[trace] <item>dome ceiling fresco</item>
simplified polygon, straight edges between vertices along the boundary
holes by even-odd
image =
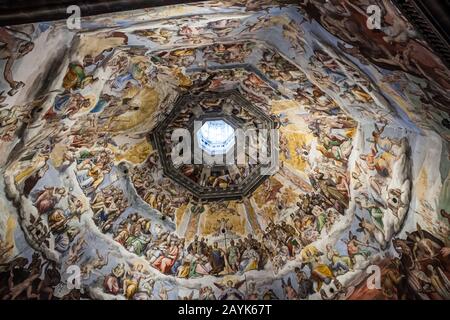
[[[450,127],[450,81],[448,69],[389,1],[335,1],[305,0],[290,4],[265,1],[210,1],[84,17],[81,30],[68,30],[65,20],[0,28],[0,66],[4,72],[0,79],[0,256],[0,296],[4,299],[185,299],[449,299]],[[241,139],[233,134],[241,128],[258,133],[268,131],[268,163],[253,162],[249,151],[240,163],[238,145],[245,140],[255,150],[261,143],[260,137]],[[190,138],[186,145],[205,150],[202,161],[176,148],[183,139],[173,138],[177,129],[186,129]],[[383,11],[383,27],[379,30],[367,29],[367,5],[376,3]],[[381,286],[371,290],[366,283],[374,267],[381,273]],[[232,162],[206,164],[205,158],[219,154]],[[69,286],[73,268],[80,270],[79,288]],[[12,271],[21,270],[22,277],[8,285]],[[31,279],[35,285],[29,292],[19,285]],[[190,163],[174,163],[173,153],[186,158]],[[220,120],[219,132],[208,134]],[[207,152],[212,144],[219,152]]]
[[[160,122],[152,133],[153,143],[158,151],[158,156],[164,169],[165,175],[170,177],[178,184],[183,186],[193,194],[196,199],[209,200],[240,199],[244,196],[248,196],[270,174],[266,174],[276,163],[269,163],[270,158],[278,156],[278,151],[272,153],[266,151],[267,163],[258,162],[259,155],[257,148],[253,147],[246,153],[242,149],[239,142],[249,138],[249,145],[256,145],[258,141],[257,131],[274,129],[274,123],[271,118],[254,106],[237,91],[222,91],[210,92],[206,91],[195,96],[191,94],[185,94],[177,101],[167,118]],[[182,137],[191,152],[176,148],[180,141],[176,129],[186,129],[188,137]],[[276,136],[267,136],[269,146],[274,139],[280,139]],[[173,151],[184,154],[177,159],[174,155]],[[242,137],[238,135],[238,130],[242,130]],[[183,161],[185,151],[188,159]],[[222,138],[222,144],[216,144]],[[244,137],[246,131],[248,137]],[[137,179],[142,180],[142,176]]]

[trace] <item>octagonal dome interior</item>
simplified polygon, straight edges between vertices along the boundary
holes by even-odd
[[[55,278],[47,291],[17,292],[6,286],[0,288],[1,299],[61,298],[112,299],[428,299],[449,299],[448,287],[436,285],[449,282],[450,154],[450,84],[448,68],[391,1],[269,1],[225,1],[177,4],[82,18],[81,29],[67,29],[66,20],[0,27],[0,108],[0,208],[0,259],[2,283],[9,283],[9,269],[20,268],[24,277],[12,279],[14,286],[24,282],[35,267],[43,277],[51,270]],[[237,128],[269,133],[268,164],[256,161],[261,140],[248,139],[246,152],[235,152],[230,163],[209,165],[186,150],[196,142],[209,155],[224,155],[238,148]],[[387,283],[380,289],[368,290],[365,279],[374,265],[384,274],[399,275],[407,288]],[[383,13],[383,28],[374,31],[366,26],[368,2],[378,5]],[[69,265],[81,269],[81,288],[71,292],[67,288]],[[179,128],[190,133],[191,141],[173,137]],[[429,291],[419,288],[431,277]],[[184,161],[174,162],[173,153]]]
[[[235,143],[234,129],[227,123],[223,120],[207,120],[197,132],[197,136],[199,147],[203,150],[207,152],[212,155],[217,154],[226,154]]]

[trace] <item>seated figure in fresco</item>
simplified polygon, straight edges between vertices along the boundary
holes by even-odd
[[[335,276],[329,266],[324,263],[321,258],[322,253],[318,249],[312,245],[303,248],[301,254],[303,264],[307,264],[311,272],[311,279],[317,284],[316,291],[319,292],[323,284],[329,284]]]
[[[351,259],[347,256],[343,256],[341,255],[334,249],[333,248],[331,244],[327,244],[326,248],[327,252],[327,257],[331,264],[330,266],[335,275],[343,274],[347,272],[352,268],[353,264]]]
[[[179,249],[176,241],[172,240],[169,247],[165,253],[157,258],[155,262],[153,262],[152,266],[156,268],[162,272],[163,273],[169,273],[178,256],[179,252],[178,253]]]
[[[146,276],[142,273],[143,265],[141,264],[136,264],[130,272],[126,272],[124,281],[123,282],[123,291],[126,298],[130,300],[138,291],[140,281]]]
[[[168,246],[169,245],[165,242],[156,245],[149,247],[146,253],[146,257],[150,264],[153,264],[159,257],[163,255],[163,253],[167,250]]]
[[[186,250],[184,250],[185,243],[185,239],[183,238],[178,241],[178,255],[176,260],[172,267],[170,272],[171,274],[178,275],[179,271],[178,273],[179,268],[183,265],[185,257],[187,256],[187,254]]]
[[[258,254],[254,248],[253,250],[252,244],[248,243],[246,248],[242,254],[241,258],[240,267],[240,271],[242,272],[246,272],[252,270],[257,270],[258,268],[259,260],[260,258]]]
[[[189,273],[188,277],[191,278],[195,278],[200,276],[209,275],[212,269],[212,268],[209,257],[208,256],[201,253],[199,254],[193,254],[190,260],[191,262],[189,268]]]
[[[129,227],[130,227],[128,222],[129,221],[125,220],[120,223],[120,224],[114,237],[114,240],[121,244],[122,245],[124,245],[128,238],[130,234]]]
[[[129,251],[134,253],[140,256],[141,255],[143,254],[150,239],[142,233],[142,225],[139,221],[135,223],[135,224],[131,226],[130,234],[126,241],[125,242],[125,246]]]
[[[104,289],[105,292],[110,294],[117,295],[123,287],[123,281],[125,274],[124,264],[119,264],[113,268],[110,274],[106,276],[103,283]]]

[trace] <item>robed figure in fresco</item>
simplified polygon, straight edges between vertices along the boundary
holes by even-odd
[[[171,241],[170,246],[164,255],[159,256],[153,264],[154,267],[158,269],[163,273],[169,273],[178,256],[178,250],[179,250],[178,246],[175,241]]]

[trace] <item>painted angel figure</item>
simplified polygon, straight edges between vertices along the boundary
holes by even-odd
[[[245,280],[239,281],[234,284],[232,280],[228,280],[225,285],[218,283],[214,283],[215,286],[222,290],[222,292],[218,300],[243,300],[246,296],[239,290],[239,286],[240,287],[244,284]]]

